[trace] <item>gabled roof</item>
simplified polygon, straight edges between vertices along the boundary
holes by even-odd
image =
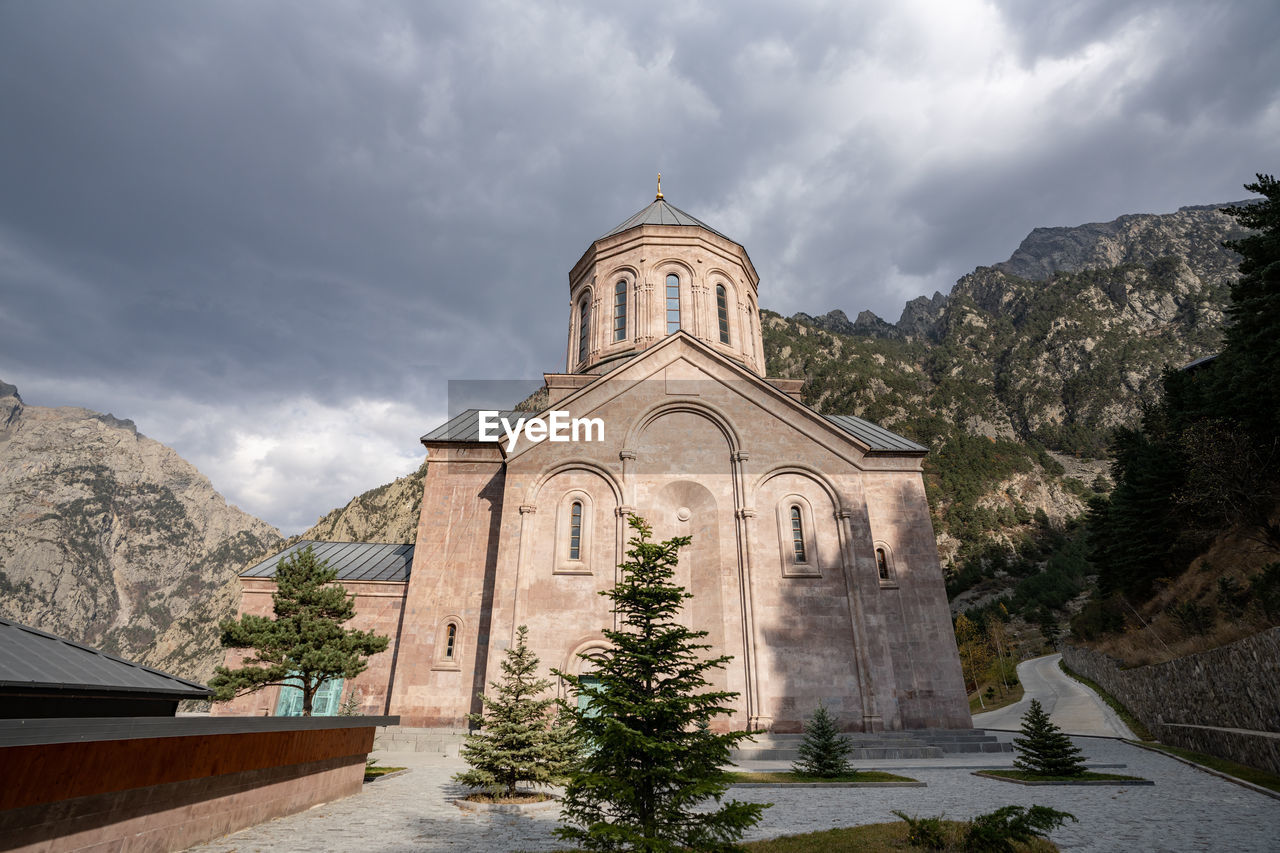
[[[688,226],[702,228],[728,240],[735,241],[701,221],[659,198],[598,239],[602,239],[618,234],[631,228],[643,225]]]
[[[875,424],[852,415],[831,415],[818,413],[801,401],[787,397],[791,404],[806,409],[866,446],[870,453],[887,453],[926,454],[928,448]],[[437,441],[479,442],[478,409],[468,409],[422,437],[422,442]],[[711,350],[702,342],[682,331],[678,331],[667,339],[680,336],[715,358],[723,359],[722,355]],[[506,417],[513,425],[517,418],[532,418],[541,413],[511,410],[498,412],[498,417]],[[556,404],[558,406],[594,385],[597,378]],[[637,358],[652,354],[654,347],[637,354]],[[614,366],[621,370],[630,360]],[[736,369],[741,371],[741,366],[727,360]]]
[[[329,568],[337,571],[337,581],[381,581],[404,582],[409,578],[415,545],[392,543],[357,543],[302,540],[240,573],[240,577],[273,578],[279,562],[310,546],[316,558],[324,561]]]
[[[35,689],[97,694],[125,693],[150,695],[163,698],[205,698],[213,693],[207,687],[33,628],[0,617],[0,691]]]
[[[421,437],[420,442],[437,441],[479,442],[479,427],[478,414],[481,409],[467,409]],[[532,418],[538,413],[516,410],[498,410],[497,418],[506,418],[513,425],[518,418]]]
[[[928,452],[928,448],[870,422],[851,415],[824,415],[824,418],[869,446],[872,451],[891,451],[896,450],[905,451]]]

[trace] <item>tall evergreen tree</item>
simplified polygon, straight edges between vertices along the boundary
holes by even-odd
[[[387,649],[388,637],[342,627],[355,613],[354,598],[335,582],[337,571],[329,568],[324,560],[317,559],[310,546],[279,562],[275,576],[277,589],[273,597],[274,619],[246,613],[238,619],[224,619],[220,625],[222,646],[253,651],[236,670],[219,665],[208,685],[214,690],[214,701],[224,701],[274,685],[299,687],[303,696],[303,716],[311,716],[315,693],[330,678],[352,679],[367,667],[367,657]]]
[[[1241,225],[1254,230],[1252,234],[1226,244],[1243,257],[1239,267],[1241,275],[1231,292],[1231,302],[1227,310],[1230,321],[1226,331],[1226,345],[1223,355],[1224,367],[1235,401],[1236,415],[1258,439],[1275,439],[1280,421],[1280,322],[1280,183],[1273,175],[1258,174],[1256,183],[1246,184],[1245,188],[1264,196],[1260,202],[1227,210]]]
[[[620,628],[603,632],[611,644],[607,650],[582,656],[591,678],[561,674],[580,698],[580,706],[567,708],[588,753],[571,776],[565,792],[559,836],[590,850],[679,851],[736,851],[743,831],[760,821],[763,805],[734,801],[720,803],[730,781],[726,770],[730,749],[749,734],[745,732],[714,733],[709,725],[713,718],[732,713],[727,702],[737,694],[709,689],[708,673],[731,660],[726,656],[705,658],[707,632],[685,628],[675,620],[690,594],[672,582],[680,548],[689,545],[690,537],[678,537],[658,543],[650,542],[651,528],[634,514],[628,521],[634,532],[620,578],[613,588],[602,593],[611,600]],[[713,799],[718,808],[704,808]]]
[[[1022,721],[1021,737],[1013,740],[1016,754],[1013,765],[1018,769],[1030,773],[1047,776],[1079,776],[1085,772],[1083,753],[1058,726],[1050,720],[1038,700],[1033,699]]]
[[[798,757],[791,769],[797,773],[825,777],[841,776],[853,772],[848,759],[853,744],[840,733],[833,719],[824,704],[820,703],[812,715],[804,724],[804,736],[798,750]]]
[[[482,788],[510,797],[517,794],[517,783],[558,784],[564,780],[575,757],[574,743],[567,725],[553,713],[557,701],[553,695],[545,695],[553,683],[548,679],[535,677],[539,659],[527,646],[527,626],[517,628],[517,644],[507,650],[502,664],[503,678],[490,684],[492,695],[481,694],[484,713],[467,715],[478,730],[469,736],[459,751],[472,769],[455,775],[454,780],[471,787]]]

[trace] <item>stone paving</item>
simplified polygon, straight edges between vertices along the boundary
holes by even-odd
[[[1136,787],[1026,787],[972,776],[972,767],[1008,765],[1012,755],[949,756],[938,760],[860,762],[860,769],[893,769],[928,783],[924,789],[737,788],[730,793],[739,800],[774,803],[748,840],[830,828],[893,820],[892,810],[962,819],[1008,804],[1044,804],[1076,814],[1082,820],[1053,834],[1053,839],[1067,851],[1280,851],[1280,802],[1165,757],[1112,739],[1076,738],[1092,765],[1126,764],[1126,772],[1154,780],[1157,785]],[[202,853],[238,853],[351,850],[394,851],[543,851],[563,848],[551,834],[559,814],[554,809],[530,816],[468,813],[448,801],[461,791],[447,780],[465,765],[458,759],[414,753],[396,753],[379,756],[385,766],[411,766],[410,773],[368,784],[361,794],[236,833],[192,850]],[[763,761],[743,769],[775,769]]]

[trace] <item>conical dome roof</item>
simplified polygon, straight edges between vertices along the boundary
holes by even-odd
[[[710,226],[659,197],[650,204],[601,237],[601,239],[620,233],[634,227],[645,225],[689,226],[702,228],[726,239],[731,239]]]

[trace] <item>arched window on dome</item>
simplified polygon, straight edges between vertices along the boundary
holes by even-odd
[[[613,342],[623,342],[626,338],[627,286],[626,280],[619,280],[615,286],[614,321]]]
[[[724,344],[730,344],[727,298],[725,288],[721,285],[717,285],[716,290],[717,308],[720,342]]]
[[[589,302],[585,298],[580,305],[579,322],[578,361],[583,363],[587,358],[588,353],[589,329]]]
[[[680,285],[678,276],[670,273],[666,278],[666,298],[667,334],[671,334],[681,329],[680,294]]]

